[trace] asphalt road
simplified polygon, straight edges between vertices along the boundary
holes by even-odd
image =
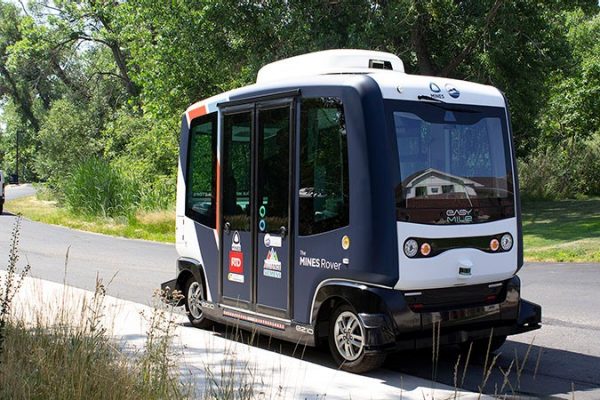
[[[35,188],[30,184],[22,184],[20,185],[7,185],[5,195],[6,193],[6,200],[10,200],[21,197],[30,196],[35,194]]]
[[[543,305],[543,329],[511,337],[500,350],[500,355],[483,391],[487,393],[506,393],[525,394],[546,398],[571,398],[572,387],[576,392],[575,399],[600,399],[600,264],[527,264],[521,272],[523,297]],[[96,277],[101,277],[105,283],[112,279],[107,294],[144,304],[151,303],[153,290],[162,282],[174,278],[176,254],[174,246],[143,241],[115,238],[22,220],[20,245],[21,265],[27,261],[32,267],[31,276],[90,290],[94,289]],[[434,374],[431,359],[431,351],[400,353],[389,358],[385,368],[368,375],[383,381],[392,374],[413,375],[453,386],[458,353],[451,349],[442,351]],[[14,216],[6,215],[0,216],[0,268],[5,268]],[[483,380],[483,361],[470,361],[462,388],[477,391]],[[328,354],[319,349],[307,349],[304,359],[334,368]],[[269,340],[257,346],[292,354],[295,349],[294,345]],[[504,379],[500,368],[506,371],[512,366],[508,384],[503,388]],[[464,366],[461,361],[457,378],[460,383]],[[515,373],[515,369],[522,369],[520,374]],[[376,386],[373,393],[376,399]]]

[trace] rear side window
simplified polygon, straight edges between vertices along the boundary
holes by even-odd
[[[188,152],[187,180],[186,185],[186,215],[200,223],[215,229],[216,215],[216,152],[217,130],[217,113],[212,113],[192,120]]]
[[[299,215],[300,222],[299,227],[300,235],[310,235],[328,231],[348,225],[349,221],[348,157],[347,150],[346,128],[343,107],[341,99],[330,97],[303,99],[301,109],[300,164]]]

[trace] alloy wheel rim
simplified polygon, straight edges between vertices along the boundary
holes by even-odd
[[[202,288],[198,282],[193,282],[189,287],[187,295],[189,311],[194,319],[198,319],[202,318],[202,314],[201,301],[203,297]]]
[[[355,314],[349,311],[344,311],[336,318],[334,329],[334,338],[336,347],[340,355],[347,361],[353,361],[359,358],[362,353],[364,346],[364,333],[362,325]]]

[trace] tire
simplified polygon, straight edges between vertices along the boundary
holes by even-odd
[[[366,339],[364,327],[354,308],[347,304],[342,304],[335,310],[329,323],[328,341],[331,354],[334,360],[341,369],[353,373],[363,373],[380,367],[386,359],[386,353],[377,353],[365,354],[364,344]]]
[[[185,299],[184,303],[187,315],[192,325],[197,328],[203,329],[210,328],[214,323],[205,317],[200,302],[205,299],[204,289],[202,283],[197,281],[194,277],[190,277],[186,283],[185,288]]]

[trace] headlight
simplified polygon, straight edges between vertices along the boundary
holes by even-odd
[[[513,238],[508,232],[501,237],[501,241],[500,241],[502,249],[505,251],[507,251],[511,249],[513,245]]]
[[[418,249],[418,244],[416,240],[412,239],[409,239],[405,241],[404,246],[404,251],[406,256],[410,258],[414,257],[417,253]]]

